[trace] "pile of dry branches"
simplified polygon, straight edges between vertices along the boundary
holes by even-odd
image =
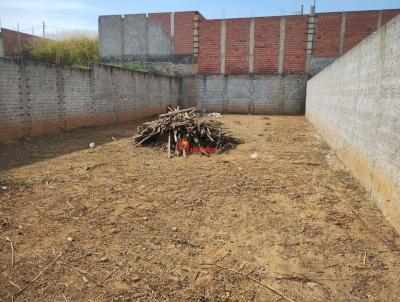
[[[227,135],[220,122],[212,120],[204,120],[200,119],[200,115],[196,113],[196,108],[191,108],[179,110],[179,107],[175,109],[169,108],[169,112],[164,114],[159,115],[159,119],[149,122],[143,124],[143,128],[134,138],[137,145],[150,144],[161,144],[166,146],[169,158],[173,154],[177,155],[181,154],[185,157],[187,153],[200,153],[207,155],[210,153],[217,153],[232,147],[241,142],[239,140]]]

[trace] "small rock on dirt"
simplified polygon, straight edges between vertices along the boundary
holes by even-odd
[[[138,276],[133,276],[132,279],[133,283],[134,281],[135,283],[140,281],[142,279]]]
[[[108,257],[105,256],[101,258],[100,259],[101,262],[105,262],[108,261]]]
[[[318,285],[317,283],[313,282],[307,282],[306,285],[310,287],[312,289]]]

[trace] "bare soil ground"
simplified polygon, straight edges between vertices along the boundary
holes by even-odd
[[[232,116],[220,119],[236,137],[244,139],[244,143],[227,153],[208,157],[198,155],[167,160],[165,151],[133,146],[134,124],[82,130],[0,146],[0,183],[8,189],[0,189],[0,248],[5,243],[0,253],[0,301],[40,301],[286,301],[281,296],[267,288],[266,283],[293,301],[400,301],[400,238],[351,175],[344,170],[304,117]],[[11,245],[5,238],[13,242],[16,264],[11,265],[12,254]],[[92,140],[98,144],[94,150],[87,147]],[[258,159],[249,158],[256,151]]]

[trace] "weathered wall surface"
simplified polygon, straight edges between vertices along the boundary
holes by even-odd
[[[177,105],[179,98],[179,78],[143,74],[103,65],[96,66],[91,70],[83,70],[39,63],[29,62],[22,65],[15,60],[0,59],[0,141],[4,141],[25,136],[34,136],[82,127],[109,124],[137,119],[157,114],[165,111],[168,105]]]
[[[103,16],[99,17],[100,54],[102,63],[151,62],[168,62],[180,64],[193,64],[195,60],[193,53],[193,25],[195,12],[183,12],[181,13],[170,13],[138,14]],[[179,32],[174,32],[177,26],[180,28]]]
[[[391,223],[400,231],[400,67],[400,16],[398,16],[309,81],[307,87],[306,116],[317,128],[343,161],[358,178],[378,204]]]
[[[0,31],[0,57],[4,57],[4,56],[3,41],[2,36]]]
[[[204,112],[242,113],[255,114],[302,114],[304,111],[305,85],[307,80],[307,76],[297,75],[240,75],[234,76],[208,75],[208,76],[196,76],[196,100],[197,108]]]

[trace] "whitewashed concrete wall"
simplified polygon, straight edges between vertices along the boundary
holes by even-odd
[[[351,171],[356,175],[394,227],[400,232],[400,16],[398,16],[362,42],[308,82],[306,102],[306,115]]]

